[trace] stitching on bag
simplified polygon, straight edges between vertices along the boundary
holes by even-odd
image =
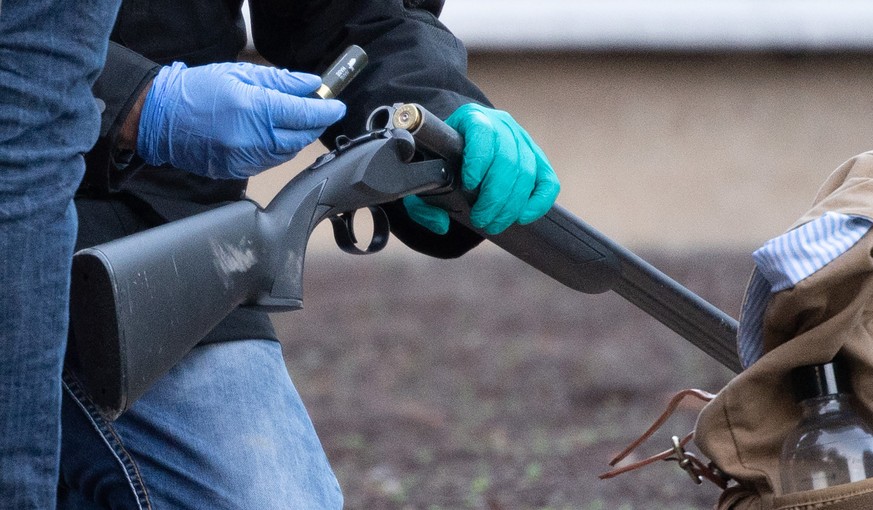
[[[776,507],[774,507],[774,510],[810,510],[818,508],[823,508],[829,505],[838,503],[866,494],[873,493],[873,480],[870,480],[872,486],[862,489],[854,489],[851,493],[835,496],[835,499],[826,499],[819,501],[812,501],[804,503],[784,505]]]

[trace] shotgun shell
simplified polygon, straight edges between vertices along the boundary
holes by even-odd
[[[328,99],[336,97],[360,72],[368,64],[368,57],[364,50],[356,45],[351,45],[336,59],[322,76],[322,84],[314,94],[324,99]]]
[[[401,106],[395,110],[392,121],[394,126],[399,129],[403,129],[413,133],[419,128],[422,120],[422,116],[420,111],[416,105],[408,103]]]

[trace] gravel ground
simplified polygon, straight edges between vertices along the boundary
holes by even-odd
[[[674,392],[691,386],[715,392],[729,380],[731,373],[684,340],[613,293],[590,296],[566,288],[506,254],[484,248],[458,260],[438,261],[404,250],[368,257],[317,254],[307,258],[305,310],[273,317],[284,344],[289,369],[306,403],[345,493],[348,509],[484,509],[683,510],[711,508],[718,495],[713,485],[695,486],[674,463],[663,463],[604,482],[598,479],[610,458],[649,426]],[[703,253],[643,253],[643,258],[736,318],[751,263],[747,254]],[[646,456],[668,448],[670,435],[682,435],[693,429],[697,408],[682,408],[665,429],[641,450]]]

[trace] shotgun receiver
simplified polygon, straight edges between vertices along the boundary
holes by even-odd
[[[450,216],[541,271],[577,291],[591,294],[614,290],[736,372],[741,369],[735,349],[736,321],[557,205],[542,218],[526,226],[514,225],[498,235],[489,235],[469,225],[470,197],[458,183],[463,142],[459,134],[423,108],[412,104],[378,108],[368,120],[368,133],[355,139],[339,137],[336,149],[318,157],[314,163],[294,177],[265,208],[244,200],[75,253],[71,299],[73,343],[70,347],[77,360],[77,372],[94,401],[109,419],[121,414],[235,308],[244,304],[272,311],[291,311],[302,307],[304,258],[310,233],[323,219],[331,219],[339,247],[354,252],[351,213],[368,207],[374,219],[374,238],[364,253],[378,252],[388,239],[388,220],[379,206],[416,193],[449,211]]]

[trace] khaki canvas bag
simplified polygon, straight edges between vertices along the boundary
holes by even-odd
[[[791,288],[773,294],[764,312],[763,325],[763,356],[731,381],[701,410],[695,430],[694,441],[701,453],[710,459],[713,465],[730,478],[729,487],[722,492],[717,506],[718,510],[848,510],[873,509],[873,479],[819,490],[781,495],[778,463],[782,442],[786,435],[799,421],[800,412],[792,397],[787,375],[795,367],[829,362],[839,353],[848,360],[854,389],[860,405],[869,413],[873,408],[873,252],[873,233],[872,229],[847,251]],[[792,228],[798,227],[831,211],[873,219],[873,151],[853,157],[831,174],[815,198],[814,205]]]

